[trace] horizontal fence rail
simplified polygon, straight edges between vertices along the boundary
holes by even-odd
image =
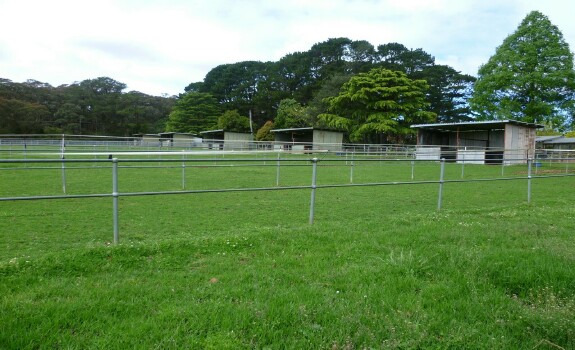
[[[77,198],[112,198],[113,235],[115,244],[119,242],[119,197],[167,195],[177,195],[211,193],[263,191],[310,190],[309,224],[314,224],[316,194],[318,189],[353,187],[383,186],[420,185],[438,184],[437,210],[441,210],[443,203],[443,192],[445,184],[521,180],[527,181],[527,203],[531,202],[531,180],[537,178],[547,178],[575,176],[568,172],[563,173],[537,174],[533,172],[533,168],[538,169],[541,159],[517,158],[511,160],[526,164],[526,173],[515,176],[504,176],[502,171],[501,176],[486,178],[464,178],[465,161],[461,163],[461,179],[445,178],[446,159],[435,161],[397,158],[399,159],[347,156],[328,154],[314,154],[312,158],[293,157],[261,158],[186,158],[179,152],[167,154],[175,158],[120,158],[116,157],[103,159],[0,159],[0,170],[25,170],[42,169],[61,170],[62,195],[0,196],[0,202],[42,200],[57,200]],[[231,167],[254,166],[267,167],[272,166],[277,168],[276,177],[276,187],[218,188],[212,189],[186,189],[186,168],[201,167],[222,167],[225,166]],[[182,190],[122,192],[119,186],[119,169],[140,168],[147,163],[158,163],[158,167],[182,169]],[[92,167],[71,167],[72,164],[98,163],[98,168],[111,168],[111,192],[88,194],[66,194],[66,171],[73,169],[88,169]],[[353,174],[355,167],[379,164],[384,166],[398,164],[409,164],[411,168],[411,180],[403,181],[390,181],[354,183]],[[285,166],[311,167],[311,177],[309,185],[280,186],[281,168]],[[333,165],[343,165],[349,167],[349,183],[321,184],[317,182],[318,167],[328,167]],[[438,166],[437,179],[414,180],[416,164]],[[42,167],[28,167],[33,164],[55,165]],[[558,158],[565,161],[574,159],[568,158]],[[170,167],[169,163],[179,163]],[[551,161],[545,158],[545,162]]]

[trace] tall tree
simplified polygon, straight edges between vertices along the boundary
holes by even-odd
[[[247,115],[250,109],[255,116],[261,115],[261,111],[268,108],[260,106],[256,103],[255,97],[261,89],[261,84],[267,80],[271,63],[267,63],[255,61],[245,61],[232,64],[228,64],[220,65],[208,72],[204,80],[203,84],[190,84],[187,88],[191,91],[203,92],[212,94],[218,101],[221,105],[223,109],[230,110],[236,109],[240,114]]]
[[[570,123],[575,112],[575,73],[573,69],[573,56],[559,29],[541,12],[533,11],[527,15],[515,32],[506,38],[486,64],[480,67],[479,74],[470,103],[478,119],[514,119],[527,122],[551,123],[556,127],[563,128]]]
[[[285,99],[280,102],[278,109],[276,118],[274,122],[274,126],[278,129],[290,128],[311,127],[311,121],[307,119],[307,116],[305,112],[305,108],[294,99]]]
[[[212,95],[208,93],[191,92],[184,95],[178,100],[169,116],[166,126],[166,131],[181,132],[187,132],[196,134],[202,131],[208,130],[216,126],[217,119],[221,112],[218,102]]]
[[[226,131],[235,132],[250,132],[250,123],[249,118],[245,116],[241,116],[237,110],[233,110],[231,111],[226,111],[218,118],[217,127]]]
[[[377,49],[376,60],[377,66],[392,70],[402,71],[409,76],[426,68],[435,65],[435,58],[421,49],[409,49],[403,45],[398,43],[389,43],[387,44],[379,45]]]
[[[271,121],[266,121],[266,122],[256,133],[255,137],[256,141],[273,141],[275,137],[271,131],[274,127],[274,123]]]
[[[472,94],[475,78],[469,75],[463,74],[448,66],[444,65],[433,65],[411,75],[410,78],[426,80],[430,87],[427,95],[427,99],[430,105],[429,110],[433,112],[437,115],[437,122],[449,123],[452,122],[459,122],[472,120],[472,115],[468,101]]]
[[[345,130],[349,133],[350,141],[380,141],[382,135],[393,136],[394,141],[411,133],[410,124],[430,121],[435,118],[435,114],[427,110],[428,104],[424,98],[429,85],[423,80],[411,80],[402,72],[377,68],[365,73],[361,73],[351,78],[348,82],[344,84],[338,96],[327,99],[331,114],[323,114],[319,117],[329,126]]]
[[[0,133],[15,133],[19,134],[32,133],[43,133],[45,125],[44,120],[49,117],[50,113],[47,108],[43,105],[15,99],[5,99],[0,96]]]

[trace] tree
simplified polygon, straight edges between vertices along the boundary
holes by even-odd
[[[0,133],[42,133],[44,125],[42,121],[50,114],[47,108],[41,104],[28,102],[15,99],[5,99],[0,97]]]
[[[262,111],[268,109],[268,106],[261,106],[257,104],[255,98],[261,89],[261,84],[267,80],[271,63],[267,63],[255,61],[245,61],[232,64],[228,64],[220,65],[209,71],[201,85],[197,83],[188,85],[187,90],[209,93],[215,97],[223,109],[228,110],[238,110],[239,113],[245,115],[251,110],[256,117],[260,116]]]
[[[338,74],[323,83],[320,89],[315,94],[312,100],[305,109],[306,117],[314,127],[327,127],[318,117],[320,115],[328,112],[328,107],[327,98],[337,96],[342,86],[353,76],[350,74]]]
[[[449,123],[456,122],[460,122],[472,120],[472,115],[468,101],[472,94],[475,78],[469,75],[462,74],[449,66],[441,65],[432,65],[423,69],[422,71],[413,74],[409,77],[426,80],[430,87],[427,96],[427,100],[430,104],[429,110],[437,115],[437,122]]]
[[[271,121],[267,121],[257,132],[255,137],[256,141],[272,141],[274,140],[274,136],[271,132],[271,131],[274,127],[274,123]]]
[[[163,131],[169,114],[175,102],[175,98],[152,96],[135,91],[123,94],[126,85],[107,77],[101,77],[56,87],[31,79],[21,83],[15,83],[7,79],[0,78],[0,108],[6,112],[0,116],[7,119],[0,122],[2,129],[17,133],[52,133],[97,134],[131,136],[136,133],[143,133]],[[18,118],[17,124],[8,120],[8,118]]]
[[[428,105],[424,97],[429,85],[423,80],[411,80],[402,72],[377,68],[365,73],[361,73],[351,78],[348,82],[344,84],[338,96],[327,99],[329,110],[333,114],[323,114],[319,116],[328,126],[344,130],[348,132],[351,141],[367,141],[383,134],[403,137],[411,133],[410,124],[432,121],[435,117],[434,113],[427,111]]]
[[[211,94],[205,93],[191,92],[182,96],[176,103],[168,118],[166,125],[166,131],[197,133],[213,128],[217,122],[217,117],[221,112],[220,108],[216,99]]]
[[[430,55],[421,49],[412,50],[399,43],[390,43],[388,44],[379,45],[377,49],[377,57],[376,61],[378,65],[386,69],[402,71],[409,76],[426,68],[434,65],[435,61],[433,56]]]
[[[250,132],[250,122],[248,117],[241,116],[237,110],[233,110],[231,111],[226,111],[218,118],[217,127],[226,131],[235,132]]]
[[[558,28],[552,24],[546,16],[537,11],[532,11],[521,23],[515,32],[506,38],[486,64],[480,67],[478,77],[470,103],[479,120],[512,119],[528,122],[544,123],[549,122],[563,129],[575,112],[575,73],[573,69],[573,55]]]
[[[276,119],[274,120],[274,124],[277,129],[309,127],[312,126],[311,121],[306,118],[305,108],[294,99],[285,99],[280,102],[277,113]]]

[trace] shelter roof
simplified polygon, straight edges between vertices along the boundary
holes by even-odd
[[[279,133],[288,132],[306,132],[316,130],[323,131],[342,132],[344,131],[338,130],[325,128],[309,127],[302,127],[300,128],[295,128],[277,129],[273,129],[269,131],[272,132],[281,132]]]
[[[214,134],[223,133],[224,131],[224,129],[217,129],[215,130],[210,130],[204,131],[200,131],[200,134]]]
[[[542,141],[543,143],[548,144],[575,144],[575,138],[573,138],[561,136],[562,137],[558,137],[548,140]]]
[[[545,143],[555,139],[563,138],[565,136],[559,135],[552,135],[548,136],[537,136],[536,138],[536,142],[543,142]]]
[[[498,120],[494,121],[476,121],[453,123],[418,124],[410,126],[412,128],[442,131],[454,131],[458,130],[462,131],[485,130],[504,129],[506,124],[510,124],[517,125],[529,128],[543,128],[544,126],[539,124],[523,122],[514,120]]]
[[[198,136],[190,133],[176,132],[161,132],[163,133],[155,134],[145,134],[148,135],[154,135],[165,136],[182,135],[197,137]]]

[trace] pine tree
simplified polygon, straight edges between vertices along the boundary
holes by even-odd
[[[494,120],[513,119],[526,122],[549,123],[560,129],[565,128],[572,120],[575,110],[575,73],[573,69],[573,55],[558,28],[552,24],[546,16],[537,11],[533,11],[524,19],[515,32],[506,38],[486,64],[480,67],[478,77],[470,104],[478,120]]]

